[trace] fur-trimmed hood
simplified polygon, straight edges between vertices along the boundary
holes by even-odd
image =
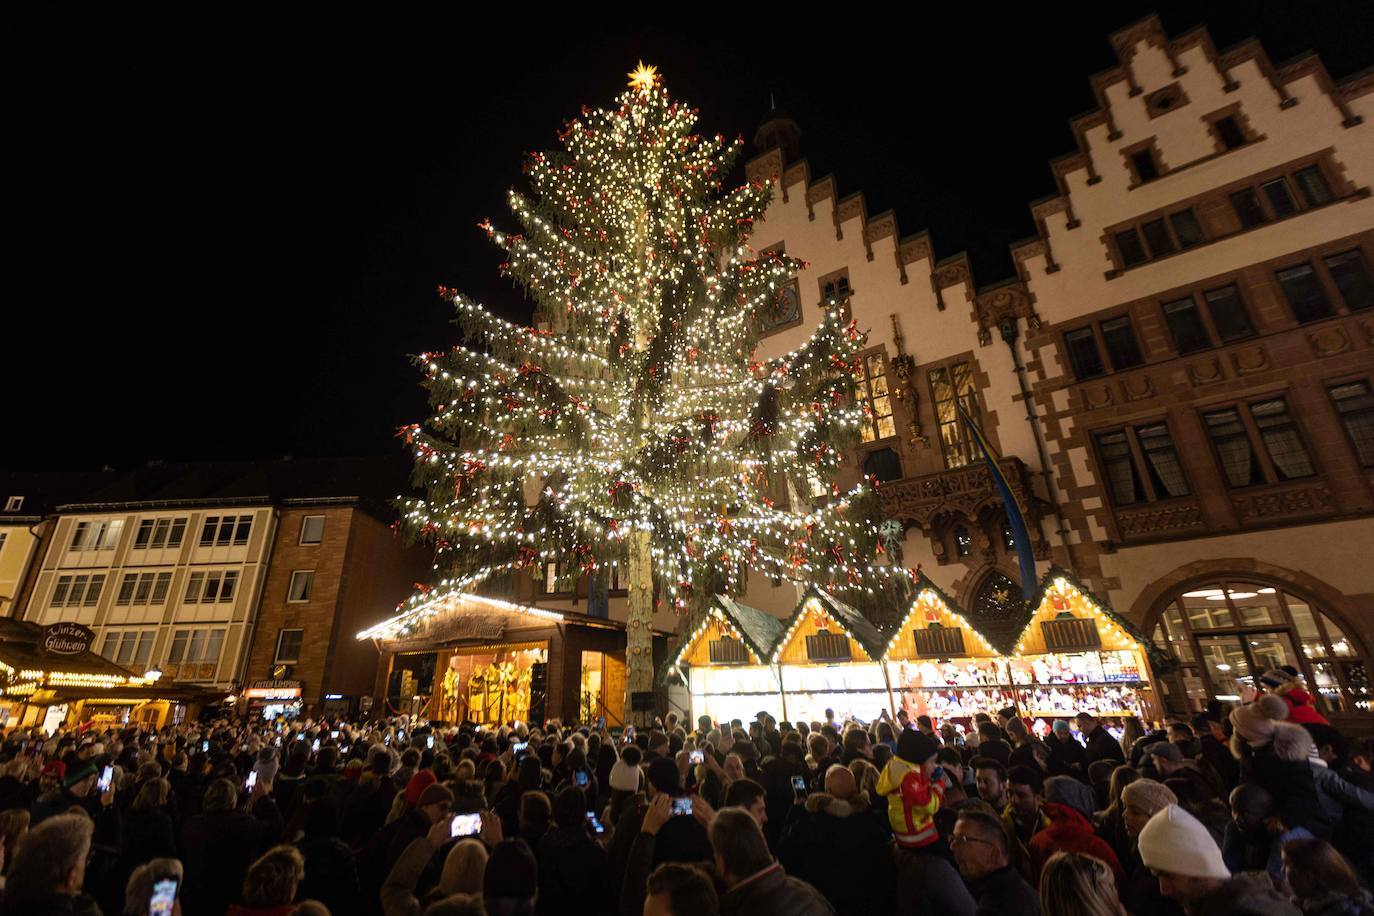
[[[859,792],[849,799],[843,800],[827,793],[816,793],[808,796],[804,805],[805,810],[811,814],[828,814],[832,816],[843,818],[867,812],[871,806],[866,792]]]
[[[1302,726],[1284,722],[1275,724],[1272,746],[1275,756],[1284,761],[1306,761],[1314,750],[1313,740],[1309,732]]]

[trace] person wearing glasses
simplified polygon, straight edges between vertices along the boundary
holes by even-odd
[[[1000,819],[983,811],[967,810],[960,813],[949,842],[958,868],[977,904],[976,916],[1017,913],[1021,916],[1038,916],[1040,909],[1038,895],[1012,866],[1007,833]]]

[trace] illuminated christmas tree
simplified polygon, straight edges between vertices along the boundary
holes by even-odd
[[[873,562],[881,550],[866,486],[842,492],[831,482],[843,447],[857,441],[864,409],[852,396],[864,336],[836,300],[806,344],[768,361],[755,355],[760,334],[800,263],[782,255],[757,253],[746,243],[772,192],[763,182],[722,190],[742,143],[695,134],[696,111],[672,100],[653,68],[640,65],[613,109],[584,111],[558,135],[563,149],[530,155],[524,167],[530,192],[510,191],[509,204],[522,232],[481,225],[507,256],[502,268],[534,301],[533,326],[513,325],[452,290],[440,290],[455,305],[466,345],[419,356],[434,413],[426,423],[402,429],[428,498],[403,503],[403,527],[436,545],[436,580],[402,605],[392,632],[404,633],[455,596],[558,566],[564,579],[605,576],[613,567],[628,593],[627,693],[653,689],[651,620],[658,601],[686,614],[716,592],[741,593],[751,569],[768,577],[830,584],[841,593],[875,593],[898,569]],[[814,505],[796,496],[820,491],[824,499]]]

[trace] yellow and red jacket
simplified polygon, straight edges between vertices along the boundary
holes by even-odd
[[[939,835],[933,821],[934,814],[939,810],[943,796],[943,786],[931,780],[922,773],[920,767],[893,756],[880,775],[876,787],[879,794],[888,798],[888,817],[897,845],[904,848],[920,848],[935,842]]]

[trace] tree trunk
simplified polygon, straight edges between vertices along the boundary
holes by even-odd
[[[655,673],[653,658],[652,623],[654,610],[651,535],[649,531],[635,528],[628,538],[628,613],[627,630],[625,720],[639,728],[651,722],[652,713],[634,711],[633,694],[653,690]]]

